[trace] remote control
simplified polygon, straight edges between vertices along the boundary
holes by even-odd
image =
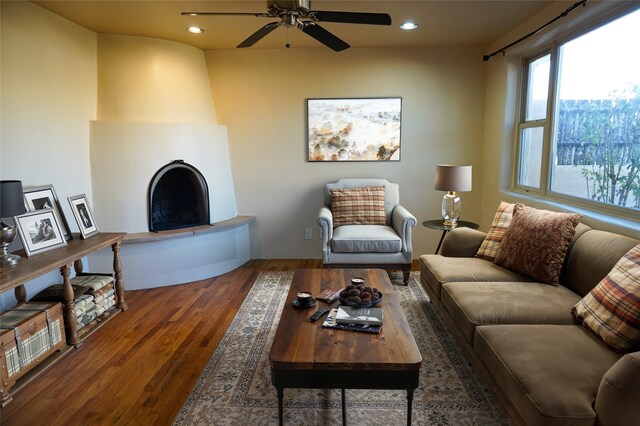
[[[313,322],[317,320],[322,316],[330,311],[330,308],[327,308],[321,307],[309,318],[311,322]]]

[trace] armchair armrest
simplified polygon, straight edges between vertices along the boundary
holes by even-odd
[[[441,255],[448,257],[473,257],[480,247],[486,235],[485,233],[471,228],[461,227],[463,228],[455,228],[449,232],[443,242],[441,249]]]
[[[321,206],[318,214],[318,218],[316,221],[322,232],[322,250],[324,253],[325,247],[329,247],[329,243],[333,237],[333,214],[330,209],[326,206]]]
[[[408,263],[410,263],[412,259],[412,243],[411,234],[412,228],[416,225],[417,221],[415,217],[405,208],[398,204],[392,211],[392,226],[396,232],[402,239],[402,250]]]

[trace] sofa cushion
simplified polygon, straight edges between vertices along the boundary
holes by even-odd
[[[495,263],[506,268],[530,277],[537,281],[553,285],[558,285],[561,271],[568,248],[575,233],[575,228],[579,222],[581,215],[540,210],[518,204],[514,208],[513,218],[505,233],[501,244],[496,255]]]
[[[424,255],[420,257],[421,281],[432,298],[441,299],[441,288],[443,284],[449,282],[472,281],[484,281],[509,282],[532,281],[527,277],[501,267],[489,261],[477,258],[469,258],[447,257],[436,255]]]
[[[384,186],[342,189],[331,189],[332,200],[331,207],[335,227],[343,225],[359,224],[380,225],[386,225],[386,216],[384,207],[385,199],[385,190]]]
[[[503,394],[507,395],[527,425],[593,425],[597,421],[593,406],[602,376],[617,362],[621,355],[610,350],[591,333],[577,325],[486,325],[477,328],[474,340],[475,351]]]
[[[383,225],[345,225],[334,229],[333,239],[331,243],[333,252],[342,253],[361,253],[365,252],[374,253],[399,253],[402,249],[402,241],[392,227]]]
[[[570,249],[561,279],[562,285],[570,288],[581,296],[588,294],[612,269],[622,256],[635,246],[640,243],[637,239],[601,230],[589,229],[578,238]],[[576,229],[576,236],[584,225],[580,224]]]
[[[563,286],[551,286],[535,282],[451,282],[443,285],[441,292],[441,302],[468,342],[472,345],[475,328],[480,325],[497,324],[560,324],[573,325],[574,321],[570,312],[571,308],[581,297]]]
[[[632,348],[640,343],[640,243],[623,256],[616,264],[606,277],[572,308],[572,312],[576,319],[601,338],[604,342],[615,350],[622,351]]]
[[[501,201],[493,220],[492,224],[485,238],[476,254],[477,257],[488,260],[493,262],[499,247],[500,247],[504,234],[512,219],[513,211],[515,204],[508,203]]]

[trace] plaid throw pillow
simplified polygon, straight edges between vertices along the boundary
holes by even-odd
[[[351,188],[349,189],[331,189],[332,199],[331,208],[335,227],[343,225],[357,224],[386,225],[386,216],[384,208],[385,194],[385,189],[383,185],[378,187]]]
[[[633,348],[640,343],[640,243],[623,256],[605,278],[600,281],[585,297],[572,308],[572,313],[576,320],[595,333],[608,345],[616,351],[623,351]]]
[[[506,230],[511,222],[513,212],[514,204],[512,204],[501,201],[493,220],[491,227],[475,256],[493,262]]]

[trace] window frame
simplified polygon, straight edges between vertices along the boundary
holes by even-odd
[[[555,136],[558,112],[556,107],[558,103],[558,78],[560,70],[560,55],[561,47],[572,40],[606,25],[635,11],[635,9],[622,11],[607,19],[594,21],[589,25],[555,38],[541,47],[526,54],[521,57],[520,78],[518,89],[518,96],[514,142],[514,151],[512,185],[512,191],[554,202],[559,203],[618,218],[631,219],[636,222],[640,222],[640,211],[628,208],[552,191],[551,184],[553,169],[553,163],[556,153],[556,148],[553,143]],[[531,63],[545,56],[550,54],[549,81],[546,114],[545,119],[531,120],[526,120],[526,107],[528,98],[529,74],[529,67]],[[543,127],[543,140],[539,188],[519,184],[521,167],[522,130],[533,127]]]

